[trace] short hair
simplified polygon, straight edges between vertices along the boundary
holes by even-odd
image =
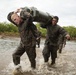
[[[11,17],[14,13],[15,12],[11,12],[7,15],[7,19],[14,24],[17,25],[16,23],[12,21]]]
[[[59,17],[57,16],[52,17],[55,18],[57,21],[58,23]]]

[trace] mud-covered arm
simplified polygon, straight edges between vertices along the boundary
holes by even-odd
[[[25,22],[23,24],[25,29],[26,29],[32,26],[32,20],[31,16],[29,17],[25,20],[22,20]]]
[[[36,25],[32,24],[31,29],[33,33],[33,34],[36,38],[40,35],[38,35],[38,31]]]
[[[29,8],[25,7],[23,8],[21,8],[20,16],[22,19],[26,19],[30,17],[31,16],[32,17],[31,13],[29,12],[31,12]]]
[[[48,22],[44,23],[40,23],[40,26],[43,28],[48,28],[46,27],[52,24],[52,17]]]
[[[26,7],[22,8],[20,8],[13,12],[15,13],[19,13],[21,18],[24,19],[26,19],[30,17],[31,15],[31,17],[33,16],[29,13],[31,12],[30,8]]]
[[[63,36],[69,40],[70,39],[70,35],[69,34],[64,28],[60,27],[59,28],[59,33]]]

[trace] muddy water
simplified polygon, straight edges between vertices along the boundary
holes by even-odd
[[[44,44],[44,39],[42,39],[40,48],[36,48],[37,58],[36,56],[37,65],[37,69],[34,71],[30,72],[30,63],[26,54],[26,52],[21,58],[21,65],[23,69],[24,73],[25,71],[24,75],[76,75],[76,42],[74,41],[67,41],[67,46],[66,44],[65,48],[63,48],[62,54],[59,54],[58,52],[58,56],[57,58],[55,67],[52,68],[51,66],[50,68],[44,65],[44,62],[42,54],[42,50],[44,45],[43,42]],[[15,49],[16,49],[19,44],[20,39],[18,38],[3,38],[5,39],[0,39],[0,75],[12,75],[12,70],[14,69],[14,65],[12,61],[12,54]],[[52,60],[49,60],[49,64],[51,61]]]

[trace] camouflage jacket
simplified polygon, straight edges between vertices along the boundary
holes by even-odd
[[[50,23],[47,25],[42,25],[40,26],[47,29],[47,32],[45,44],[54,45],[54,46],[58,46],[58,40],[60,35],[65,36],[67,33],[63,28],[58,25],[54,25],[54,26]]]
[[[23,46],[31,46],[29,47],[33,46],[32,47],[36,45],[37,31],[37,30],[36,26],[32,23],[30,18],[32,17],[30,17],[28,18],[21,23],[18,27],[21,39],[21,44],[22,42]]]

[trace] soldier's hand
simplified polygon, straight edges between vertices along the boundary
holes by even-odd
[[[68,39],[66,40],[70,40],[70,35],[68,33],[65,37]]]
[[[14,12],[14,13],[18,13],[21,12],[22,9],[20,8],[15,11]]]
[[[38,40],[40,38],[38,37],[35,39]]]
[[[28,19],[31,15],[32,16],[29,12],[25,11],[27,12],[24,12],[25,15]]]

